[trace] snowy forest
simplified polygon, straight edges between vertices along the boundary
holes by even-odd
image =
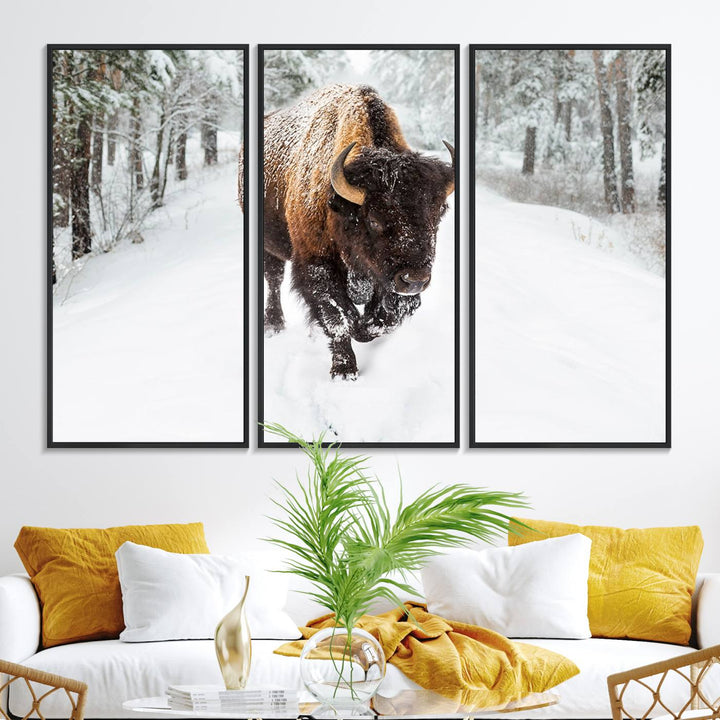
[[[480,444],[509,443],[615,444],[636,443],[663,444],[667,438],[666,391],[667,326],[666,259],[666,55],[663,49],[524,49],[514,50],[475,50],[476,160],[474,263],[474,414],[473,441]]]
[[[241,443],[246,439],[244,390],[245,324],[244,217],[238,203],[238,155],[243,142],[244,55],[242,49],[52,49],[51,54],[52,250],[52,336],[50,376],[51,443]]]
[[[489,49],[475,51],[476,175],[480,183],[515,201],[563,207],[597,218],[612,228],[623,247],[641,266],[663,276],[665,271],[666,139],[666,54],[664,49],[600,50],[578,49],[531,49],[513,50]],[[615,249],[611,240],[599,233],[593,238],[577,236],[580,240],[608,250]]]
[[[52,49],[52,161],[53,283],[73,268],[73,262],[89,254],[109,251],[123,239],[140,242],[148,216],[164,204],[166,192],[177,188],[202,166],[212,166],[238,152],[242,119],[243,95],[243,63],[241,50],[113,49]]]
[[[420,150],[442,149],[442,138],[454,144],[455,93],[454,54],[447,50],[412,50],[398,49],[376,50],[284,50],[272,49],[264,52],[264,113],[268,113],[292,104],[300,97],[315,89],[334,82],[371,85],[398,114],[401,126],[410,145]]]

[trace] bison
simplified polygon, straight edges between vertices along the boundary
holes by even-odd
[[[264,319],[266,335],[276,333],[285,328],[280,291],[286,262],[291,262],[292,288],[304,298],[311,320],[318,324],[327,336],[332,357],[330,373],[333,378],[356,380],[358,369],[351,341],[368,342],[396,328],[420,306],[420,295],[430,284],[439,222],[447,208],[446,200],[455,187],[454,148],[446,142],[452,164],[412,151],[403,136],[395,112],[368,86],[333,85],[316,91],[293,106],[264,117],[264,273],[268,288]]]

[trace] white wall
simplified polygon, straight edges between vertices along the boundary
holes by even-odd
[[[634,2],[607,0],[597,3],[541,1],[491,3],[369,0],[355,4],[326,0],[251,2],[239,0],[124,0],[118,3],[89,0],[9,3],[4,10],[0,97],[1,143],[0,197],[2,204],[0,279],[0,574],[21,569],[12,545],[21,525],[93,526],[174,521],[204,520],[211,550],[230,553],[271,530],[262,516],[272,509],[267,498],[273,477],[289,480],[301,457],[294,451],[45,450],[45,43],[197,43],[458,42],[462,44],[462,136],[467,140],[467,44],[472,42],[673,43],[673,450],[400,451],[372,453],[377,474],[393,483],[400,464],[408,495],[436,481],[456,480],[527,492],[539,517],[585,523],[637,526],[699,523],[705,536],[704,570],[720,570],[720,380],[720,305],[716,280],[720,266],[720,235],[718,228],[717,56],[711,54],[720,17],[716,6],[698,2]],[[463,399],[463,444],[467,445],[467,190],[462,195]],[[252,99],[255,94],[255,54],[252,50]]]

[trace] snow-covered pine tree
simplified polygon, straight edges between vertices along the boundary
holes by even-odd
[[[480,83],[478,89],[478,105],[482,110],[478,124],[478,137],[482,145],[513,151],[521,150],[523,154],[522,174],[531,175],[535,172],[536,158],[546,147],[552,135],[554,124],[554,107],[556,87],[555,72],[555,53],[545,50],[529,49],[525,50],[482,50],[477,52],[475,62],[480,74]]]
[[[95,50],[67,50],[53,50],[52,65],[53,155],[53,216],[57,227],[72,226],[72,258],[79,258],[91,251],[93,234],[90,218],[90,176],[93,119],[104,115],[108,107],[112,107],[117,101],[115,94],[105,81],[102,52]]]
[[[542,128],[544,136],[549,132],[553,118],[551,96],[551,89],[553,85],[553,54],[546,51],[533,49],[533,50],[515,51],[511,90],[511,95],[518,112],[516,120],[524,125],[525,130],[522,175],[534,174],[538,128]]]
[[[476,103],[476,110],[479,124],[484,130],[499,125],[502,121],[501,115],[502,105],[509,81],[509,76],[512,57],[507,51],[499,50],[483,50],[476,53],[475,61],[476,73],[475,81]]]
[[[266,114],[278,109],[291,105],[303,94],[326,84],[333,78],[340,77],[350,64],[345,50],[311,50],[274,49],[263,51],[263,80],[264,102],[263,109]]]
[[[218,163],[218,145],[217,135],[222,119],[229,113],[242,107],[242,78],[238,73],[236,59],[226,52],[210,50],[201,51],[197,59],[200,70],[198,87],[195,89],[200,92],[200,99],[198,103],[202,113],[201,126],[202,146],[204,150],[204,165],[213,165]]]
[[[483,156],[493,164],[499,161],[499,151],[508,149],[514,145],[515,137],[511,140],[507,137],[508,131],[505,114],[513,58],[510,52],[502,50],[483,50],[475,52],[475,74],[476,112],[476,156],[480,168]]]
[[[178,170],[186,175],[185,144],[179,142],[179,135],[187,136],[212,109],[214,119],[213,132],[226,120],[234,127],[241,127],[242,99],[242,53],[227,51],[196,51],[137,49],[88,50],[53,50],[52,77],[53,242],[70,227],[68,256],[63,258],[58,273],[59,278],[71,266],[71,262],[97,247],[106,250],[123,236],[136,236],[140,225],[152,208],[162,204],[172,152],[179,159]],[[103,134],[107,135],[107,166],[103,167]]]
[[[448,50],[372,50],[368,75],[374,79],[376,89],[384,100],[397,111],[404,134],[410,144],[426,149],[442,150],[442,139],[454,144],[455,97],[454,53]]]
[[[67,89],[63,92],[62,88],[70,71],[69,65],[71,58],[67,51],[54,51],[52,61],[52,149],[53,217],[53,228],[64,228],[69,225],[70,211],[70,162],[72,115],[70,104],[70,99],[67,95]]]
[[[566,189],[577,188],[585,183],[584,178],[596,162],[597,146],[593,139],[597,113],[595,109],[597,92],[592,58],[588,51],[572,49],[546,50],[554,55],[553,70],[553,124],[547,136],[543,158],[546,167],[561,169]]]
[[[657,203],[660,208],[664,209],[666,205],[666,111],[666,95],[667,91],[666,70],[666,51],[662,49],[642,50],[632,51],[632,70],[635,80],[634,85],[637,107],[638,135],[640,142],[640,151],[643,158],[655,155],[661,145],[661,170],[658,186]]]

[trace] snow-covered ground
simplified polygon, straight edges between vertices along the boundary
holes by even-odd
[[[329,373],[331,357],[326,338],[321,330],[308,328],[304,303],[289,289],[289,267],[286,272],[282,298],[286,321],[286,330],[264,340],[264,420],[282,424],[304,437],[312,437],[327,429],[327,440],[349,442],[454,442],[455,379],[454,360],[454,293],[454,196],[450,196],[448,210],[439,227],[436,258],[431,284],[423,294],[421,308],[393,333],[365,344],[353,342],[360,376],[356,381],[331,380]]]
[[[243,307],[242,214],[236,204],[235,164],[204,171],[167,197],[166,206],[153,214],[142,244],[121,243],[111,252],[88,257],[61,281],[55,292],[53,358],[54,440],[59,441],[235,442],[243,439]],[[621,253],[596,248],[590,238],[602,236],[613,246],[613,230],[577,213],[551,207],[512,203],[482,188],[477,190],[476,293],[476,440],[482,442],[655,442],[664,440],[665,330],[665,279],[641,269]],[[329,428],[329,438],[350,442],[451,442],[454,438],[454,200],[441,225],[432,284],[424,294],[420,310],[394,333],[367,344],[354,343],[361,375],[355,383],[329,379],[330,354],[323,333],[308,330],[303,303],[283,286],[287,330],[264,341],[264,417],[309,437]]]
[[[554,207],[514,203],[480,187],[476,193],[476,256],[475,279],[476,305],[476,422],[475,441],[486,442],[664,442],[665,436],[665,279],[643,269],[621,253],[604,250],[582,240],[603,233],[609,247],[621,247],[612,230],[583,215]]]
[[[53,306],[53,432],[55,442],[239,442],[243,440],[243,218],[237,203],[237,165],[232,162],[196,173],[166,199],[166,204],[150,216],[141,244],[122,241],[113,251],[80,260],[56,288]]]

